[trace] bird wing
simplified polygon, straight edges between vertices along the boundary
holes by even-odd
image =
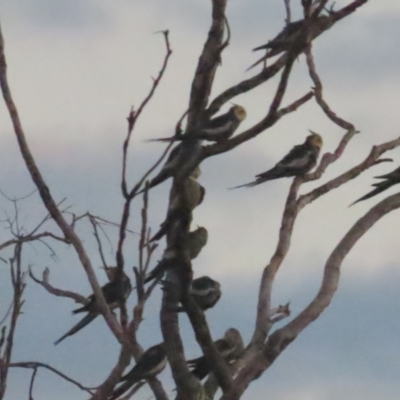
[[[295,168],[300,168],[305,166],[309,161],[310,157],[313,153],[309,147],[310,146],[298,145],[293,147],[291,151],[279,162],[277,163],[276,167]]]
[[[203,133],[207,135],[217,135],[229,131],[238,122],[232,119],[228,119],[225,115],[220,117],[222,118],[218,122],[217,120],[218,118],[209,121],[211,122],[201,129],[199,133],[201,137],[202,132]],[[207,137],[206,135],[205,138]]]
[[[145,379],[149,377],[157,374],[165,368],[167,360],[166,355],[164,348],[159,345],[151,347],[142,354],[137,363],[132,369],[129,373],[122,377],[121,377],[120,381],[125,381],[136,382],[142,379]]]
[[[288,42],[292,35],[298,32],[304,23],[304,19],[297,21],[287,24],[283,29],[276,37],[269,41],[265,44],[257,47],[252,50],[256,51],[264,49],[272,49],[281,47]]]
[[[72,314],[75,314],[83,312],[90,312],[94,304],[95,300],[95,298],[93,294],[89,296],[88,295],[87,299],[89,302],[85,305],[72,311]]]

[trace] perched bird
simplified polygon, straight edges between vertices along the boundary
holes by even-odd
[[[214,280],[207,276],[203,276],[192,281],[189,290],[190,295],[193,297],[199,307],[204,311],[213,307],[217,303],[220,298],[222,294],[220,287],[220,283]],[[184,308],[180,307],[178,310],[179,312],[184,311]]]
[[[164,342],[162,343],[151,347],[144,352],[130,372],[120,378],[120,382],[124,382],[115,390],[109,400],[117,399],[128,390],[135,384],[144,379],[147,379],[155,376],[162,372],[166,365],[167,359]]]
[[[400,183],[400,167],[398,167],[398,168],[391,172],[387,174],[375,177],[377,179],[383,179],[381,180],[383,181],[372,184],[372,186],[377,187],[362,197],[352,203],[350,206],[367,199],[372,197],[386,190],[392,186],[396,184]]]
[[[207,244],[208,238],[208,232],[206,228],[202,227],[198,227],[197,229],[187,234],[184,245],[188,253],[191,260],[195,259],[199,254],[204,246]]]
[[[150,242],[160,240],[167,232],[171,223],[178,218],[181,218],[190,223],[192,219],[192,212],[194,208],[201,204],[205,195],[205,188],[196,181],[194,177],[189,177],[183,182],[182,187],[178,190],[177,186],[173,186],[170,194],[169,203],[166,220],[161,225],[159,230],[150,240]]]
[[[240,332],[234,328],[229,328],[225,333],[224,338],[216,341],[214,343],[218,351],[228,364],[232,363],[238,359],[244,350],[244,346],[242,338]],[[212,371],[212,367],[204,355],[198,358],[187,361],[188,366],[192,368],[191,373],[195,375],[198,379],[202,380],[204,378]]]
[[[253,51],[266,50],[266,54],[262,58],[252,65],[249,69],[267,60],[268,58],[273,57],[296,47],[300,49],[307,43],[307,40],[312,40],[319,36],[323,32],[331,27],[334,22],[333,18],[326,16],[319,16],[316,20],[312,21],[303,19],[289,23],[283,29],[276,37],[267,43],[253,49]],[[307,31],[305,32],[306,22],[310,24]]]
[[[319,154],[323,144],[323,140],[319,134],[310,131],[312,134],[308,136],[303,144],[294,146],[292,150],[279,162],[271,169],[263,173],[256,175],[256,180],[247,184],[237,186],[231,189],[243,187],[250,187],[258,185],[266,181],[287,177],[300,176],[305,174],[315,167]]]
[[[239,126],[242,121],[246,118],[247,114],[245,108],[239,105],[233,105],[228,112],[224,114],[207,121],[204,125],[199,127],[195,132],[188,132],[183,135],[177,135],[165,138],[151,139],[148,141],[157,141],[168,142],[176,140],[182,141],[195,139],[199,139],[216,142],[221,142],[230,138]]]
[[[165,163],[159,173],[150,181],[149,185],[149,189],[161,183],[167,179],[175,175],[177,171],[181,169],[188,161],[183,155],[183,150],[185,150],[184,143],[180,143],[172,149]],[[196,166],[190,174],[189,177],[196,179],[200,176],[201,172],[200,167]],[[201,146],[196,149],[196,153],[201,150]],[[144,189],[139,192],[139,193],[143,193]]]
[[[107,267],[106,270],[107,275],[110,281],[101,288],[106,301],[110,308],[112,309],[125,302],[129,295],[132,289],[131,283],[129,278],[122,270],[122,276],[118,271],[117,267]],[[100,314],[94,294],[93,294],[88,297],[89,302],[84,306],[72,311],[73,314],[84,312],[88,314],[65,334],[53,343],[57,345],[67,337],[75,334],[95,319]]]
[[[206,244],[208,239],[208,233],[205,227],[198,227],[195,231],[189,232],[185,239],[184,243],[182,244],[182,248],[186,251],[190,260],[195,259],[199,254],[202,249]],[[175,249],[167,248],[165,251],[161,260],[157,265],[147,276],[144,281],[145,284],[155,279],[161,278],[165,271],[169,268],[173,267],[177,256]]]

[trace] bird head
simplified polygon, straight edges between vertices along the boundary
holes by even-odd
[[[239,105],[236,105],[236,104],[230,109],[232,110],[239,121],[243,121],[246,118],[247,114],[245,108]]]
[[[323,144],[323,140],[321,136],[317,133],[310,130],[309,130],[311,134],[306,138],[306,142],[307,142],[320,149],[322,148]]]
[[[208,238],[208,232],[206,228],[202,227],[198,227],[195,231],[191,232],[194,233],[196,236],[197,240],[203,244],[204,246],[207,242]]]

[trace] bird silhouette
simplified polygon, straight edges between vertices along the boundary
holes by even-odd
[[[242,354],[244,350],[244,346],[242,338],[240,332],[234,328],[229,328],[225,333],[224,338],[218,340],[214,342],[215,345],[218,351],[228,364],[234,362]],[[201,357],[186,361],[188,365],[191,369],[192,367],[191,373],[201,380],[207,376],[212,370],[212,367],[206,357],[203,356]]]
[[[110,398],[110,400],[116,399],[122,395],[135,384],[144,379],[148,379],[157,375],[164,369],[167,363],[167,359],[164,342],[163,343],[153,346],[146,350],[138,360],[135,366],[125,375],[121,377],[120,382],[124,382],[119,387],[115,389]]]
[[[323,140],[319,134],[312,132],[312,134],[308,136],[303,144],[294,146],[290,152],[279,162],[271,169],[263,173],[256,175],[256,180],[252,182],[234,187],[232,189],[243,187],[252,187],[270,180],[286,177],[300,176],[305,174],[315,167],[321,149],[323,144]]]
[[[206,244],[208,239],[208,233],[206,228],[202,227],[198,227],[197,229],[193,231],[188,233],[182,245],[183,250],[187,252],[189,259],[192,260],[196,258],[199,254],[202,249]],[[154,279],[158,279],[161,278],[165,271],[169,268],[174,266],[177,257],[176,250],[168,248],[165,251],[161,260],[157,265],[145,278],[144,283],[148,283]]]
[[[114,308],[122,303],[124,303],[130,294],[132,287],[129,277],[122,271],[122,276],[117,267],[106,267],[106,273],[110,280],[110,281],[101,288],[102,292],[107,304],[112,308]],[[69,331],[54,342],[54,346],[58,344],[66,338],[75,334],[95,319],[100,314],[94,294],[93,294],[88,297],[89,302],[85,305],[72,311],[73,315],[78,313],[87,312],[87,315],[76,324]]]
[[[222,294],[220,287],[220,283],[214,280],[207,276],[204,276],[193,280],[190,285],[189,292],[201,310],[202,309],[204,311],[208,309],[213,307],[219,300]],[[179,307],[178,312],[184,311],[184,307]]]
[[[210,141],[219,142],[225,141],[231,137],[239,126],[242,121],[246,118],[247,114],[245,108],[239,105],[233,105],[228,112],[209,120],[193,132],[187,132],[183,135],[176,135],[171,137],[163,138],[151,139],[147,141],[153,142],[155,141],[168,142],[177,140],[181,141],[199,139]]]

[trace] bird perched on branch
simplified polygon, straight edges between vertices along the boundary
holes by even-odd
[[[224,338],[218,340],[214,342],[215,345],[218,351],[225,360],[229,364],[237,360],[240,356],[244,350],[244,346],[242,338],[240,332],[234,328],[229,328],[225,333]],[[206,357],[204,356],[198,358],[187,361],[188,366],[192,368],[191,373],[195,375],[198,379],[202,380],[204,378],[212,371],[212,367]]]
[[[188,233],[182,245],[182,250],[187,252],[189,259],[192,260],[196,258],[199,254],[202,249],[206,244],[208,239],[208,233],[206,228],[202,227],[198,227],[196,230]],[[147,276],[144,281],[144,283],[147,283],[154,279],[161,278],[165,271],[169,268],[173,267],[175,261],[177,257],[176,250],[167,248],[164,253],[163,257],[157,265]]]
[[[117,388],[115,390],[109,400],[117,399],[128,390],[135,384],[142,380],[150,378],[155,376],[162,372],[166,365],[167,359],[164,342],[162,343],[151,347],[144,352],[130,372],[120,378],[120,382],[124,382]]]
[[[180,143],[172,149],[166,161],[161,170],[150,182],[148,188],[150,189],[169,178],[175,175],[188,161],[183,155],[185,149],[182,143]],[[200,167],[197,165],[190,174],[189,177],[196,179],[200,176],[201,172]],[[196,150],[201,152],[201,146]],[[143,193],[144,189],[139,192],[139,193]]]
[[[180,218],[184,219],[188,223],[190,223],[192,219],[192,212],[194,208],[201,204],[205,195],[205,188],[196,181],[194,177],[190,177],[185,179],[181,187],[178,187],[175,183],[172,188],[169,200],[169,206],[166,219],[161,225],[159,230],[150,240],[150,242],[160,240],[167,232],[170,225],[175,219]]]
[[[370,198],[386,190],[392,186],[396,184],[400,183],[400,166],[398,168],[391,172],[387,174],[375,177],[377,179],[381,179],[383,181],[372,184],[375,188],[371,191],[362,197],[353,202],[350,206],[351,206],[359,202]]]
[[[239,126],[242,121],[246,118],[247,114],[245,108],[239,105],[233,105],[228,112],[224,114],[207,121],[205,124],[200,126],[196,131],[165,138],[151,139],[148,141],[160,141],[164,142],[177,141],[182,141],[195,139],[199,139],[216,142],[221,142],[230,138]]]
[[[104,298],[111,309],[120,305],[126,301],[132,289],[131,283],[129,277],[121,270],[116,267],[106,267],[106,273],[110,281],[101,288]],[[88,297],[89,302],[84,306],[72,311],[73,314],[87,312],[87,315],[81,320],[65,334],[53,343],[56,345],[63,341],[66,337],[71,336],[79,331],[95,319],[100,314],[94,293]]]
[[[220,283],[214,280],[207,276],[203,276],[192,281],[189,290],[190,295],[192,296],[199,307],[201,309],[204,311],[213,307],[217,303],[220,298],[222,294],[220,287]],[[185,308],[179,307],[178,312],[183,312]]]
[[[334,21],[330,16],[319,16],[316,20],[308,19],[304,19],[292,22],[286,25],[278,35],[266,44],[254,48],[253,51],[266,50],[266,54],[262,58],[252,65],[249,69],[267,60],[268,58],[273,57],[289,50],[296,50],[295,47],[303,51],[303,47],[306,45],[308,40],[313,40],[323,32],[328,29],[333,25]],[[307,31],[306,28],[307,24],[309,24]]]
[[[322,137],[318,134],[311,131],[311,135],[308,136],[303,144],[294,146],[292,150],[279,162],[271,169],[263,173],[256,175],[256,180],[247,184],[237,186],[231,189],[243,187],[250,187],[255,186],[270,180],[286,177],[300,176],[305,174],[315,167],[323,142]]]

